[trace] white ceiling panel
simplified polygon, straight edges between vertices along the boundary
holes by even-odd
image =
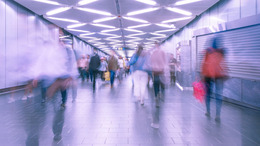
[[[196,2],[190,3],[186,0],[151,0],[147,1],[135,0],[14,0],[17,2],[38,14],[38,15],[42,15],[51,22],[88,42],[94,46],[101,49],[103,48],[122,47],[135,48],[137,43],[150,44],[156,40],[161,42],[191,21],[197,16],[219,1],[220,0],[199,0]],[[81,25],[81,26],[70,28],[74,30],[72,31],[67,28],[72,24]],[[85,33],[84,38],[79,35]],[[150,45],[144,47],[150,48],[152,46]],[[139,40],[134,38],[133,37],[141,38]],[[133,49],[132,52],[126,54],[133,54]],[[136,35],[136,34],[144,33],[141,35]],[[51,19],[47,17],[55,17]],[[114,35],[116,37],[111,39]],[[127,52],[127,50],[122,52]],[[135,27],[137,28],[130,28]],[[84,31],[86,32],[79,32]]]

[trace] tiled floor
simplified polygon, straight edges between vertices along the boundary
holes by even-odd
[[[69,92],[69,97],[66,109],[60,107],[61,98],[59,94],[54,98],[49,100],[43,104],[41,102],[39,88],[34,91],[35,97],[23,101],[21,99],[23,95],[23,91],[10,94],[0,95],[0,145],[7,146],[21,146],[26,145],[35,146],[39,145],[44,146],[58,145],[59,146],[75,146],[79,145],[86,146],[99,146],[103,145],[112,146],[159,146],[184,145],[207,146],[236,146],[244,145],[249,146],[260,145],[260,111],[250,109],[226,103],[223,103],[221,123],[215,122],[214,117],[208,118],[204,115],[204,105],[196,101],[192,96],[192,92],[188,91],[181,92],[177,87],[173,86],[169,87],[166,91],[165,100],[161,102],[160,108],[156,108],[153,96],[153,88],[150,86],[145,105],[141,106],[136,100],[133,95],[132,83],[130,78],[126,78],[120,85],[118,82],[112,90],[107,83],[98,80],[96,91],[93,93],[91,83],[79,83],[78,88],[78,96],[76,102],[72,103],[72,99]],[[62,132],[62,136],[61,140],[54,140],[54,133]],[[155,129],[151,127],[151,122],[159,123],[159,129]],[[215,105],[213,100],[211,106],[212,113],[215,113]],[[14,102],[8,103],[13,97]]]

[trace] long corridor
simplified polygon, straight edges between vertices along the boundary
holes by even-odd
[[[131,78],[127,77],[120,85],[117,81],[115,87],[111,89],[108,83],[97,80],[97,88],[95,92],[92,91],[92,85],[90,82],[78,83],[78,95],[76,100],[73,104],[70,91],[69,94],[66,109],[60,107],[61,98],[59,94],[54,98],[42,104],[39,89],[34,90],[34,97],[22,101],[23,91],[1,95],[0,100],[1,108],[0,145],[7,146],[31,145],[32,146],[38,145],[45,146],[54,145],[63,146],[74,146],[81,145],[88,146],[92,145],[123,146],[168,146],[172,145],[221,146],[236,146],[244,145],[249,146],[260,145],[260,141],[259,137],[260,133],[260,113],[259,111],[223,102],[221,122],[214,121],[215,107],[214,99],[211,103],[212,117],[208,118],[204,115],[205,111],[204,105],[196,101],[192,95],[191,91],[182,91],[173,85],[168,88],[164,98],[160,104],[160,108],[156,108],[153,96],[152,82],[149,87],[149,93],[143,107],[133,96],[133,91]],[[159,128],[152,128],[151,123],[159,124]],[[10,103],[10,99],[16,100]],[[53,137],[57,135],[60,137]]]

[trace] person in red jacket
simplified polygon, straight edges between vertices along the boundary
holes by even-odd
[[[223,82],[223,79],[227,76],[225,63],[224,60],[224,49],[219,47],[220,40],[220,36],[212,38],[212,46],[206,49],[204,59],[202,63],[202,75],[204,79],[206,87],[206,96],[205,100],[206,104],[206,109],[207,111],[205,115],[210,117],[210,95],[213,89],[213,84],[215,84],[216,94],[215,93],[216,103],[216,116],[215,120],[219,122],[220,120],[220,115],[222,103]]]

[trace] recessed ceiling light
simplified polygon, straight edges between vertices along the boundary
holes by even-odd
[[[102,39],[98,38],[90,37],[92,38],[88,38],[91,39],[87,41],[89,42],[96,42]]]
[[[193,18],[191,17],[183,17],[181,18],[177,18],[163,21],[161,22],[164,23],[175,22],[185,20]]]
[[[50,17],[46,17],[46,18],[60,21],[64,21],[69,22],[78,23],[80,21],[70,19],[62,18]]]
[[[167,10],[175,12],[181,14],[189,16],[193,14],[192,13],[181,9],[177,8],[166,7]]]
[[[177,29],[166,29],[168,30],[155,31],[155,33],[166,32],[175,31]]]
[[[144,3],[149,5],[153,5],[153,6],[157,4],[155,1],[149,0],[136,0],[136,1]]]
[[[126,14],[129,16],[136,15],[140,14],[154,11],[160,9],[158,8],[147,8],[149,9],[145,9],[136,11],[134,11]]]
[[[164,34],[152,33],[149,34],[160,36],[162,36],[166,37],[166,35]]]
[[[175,5],[182,5],[196,2],[200,1],[202,0],[182,0],[177,2],[176,1]]]
[[[126,41],[127,42],[134,42],[139,41],[144,39],[135,39]]]
[[[127,38],[134,39],[138,38],[139,40],[140,37],[128,36],[124,36]]]
[[[141,32],[143,33],[132,34],[127,36],[130,37],[139,35],[143,35],[147,33]]]
[[[54,5],[60,5],[60,3],[52,1],[46,0],[35,0],[33,1],[40,2]]]
[[[155,24],[155,25],[168,28],[176,28],[174,24],[169,25],[167,24]]]
[[[125,17],[125,16],[121,18],[125,19],[138,22],[147,23],[148,23],[148,21],[136,18],[129,17]]]
[[[121,42],[123,41],[118,41],[116,42],[110,42],[107,44],[119,44],[117,43]]]
[[[79,1],[78,4],[80,6],[84,5],[95,2],[96,1],[98,0],[81,0],[83,1]]]
[[[118,18],[116,16],[114,17],[110,17],[99,19],[93,21],[93,23],[97,23],[111,20]]]
[[[83,11],[84,11],[88,12],[102,15],[111,16],[112,14],[108,12],[96,10],[87,8],[82,8],[76,7],[76,9]]]
[[[98,33],[102,35],[115,36],[119,36],[114,34],[103,33],[101,32],[102,33]]]
[[[138,30],[125,28],[124,30],[134,32],[143,32],[139,30]]]
[[[120,30],[120,28],[115,28],[117,29],[111,29],[103,30],[100,32],[110,32]]]
[[[81,37],[81,38],[85,38],[93,40],[101,40],[98,38],[94,37],[82,36]]]
[[[116,36],[106,38],[108,39],[113,39],[123,37],[118,35]]]
[[[113,26],[101,24],[92,23],[94,24],[90,24],[92,25],[100,27],[111,28],[116,28]]]
[[[127,27],[130,29],[134,28],[145,27],[150,25],[152,24],[143,24],[134,26]]]
[[[67,26],[67,28],[73,28],[80,27],[86,25],[86,23],[78,23],[80,24],[75,24]]]
[[[74,29],[68,29],[66,30],[70,31],[83,32],[88,33],[89,31],[82,30]]]
[[[84,36],[92,35],[96,33],[94,32],[90,33],[87,33],[78,35],[81,37]]]
[[[55,9],[47,12],[46,15],[50,16],[56,14],[66,11],[72,8],[70,7],[60,7],[62,8]]]

